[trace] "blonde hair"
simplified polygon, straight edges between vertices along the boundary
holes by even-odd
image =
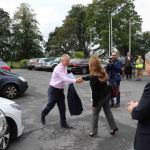
[[[102,67],[100,61],[97,56],[91,56],[89,60],[89,65],[90,75],[98,76],[99,80],[102,80],[103,81],[108,79],[108,76],[105,69]]]

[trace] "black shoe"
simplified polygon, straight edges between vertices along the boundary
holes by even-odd
[[[116,108],[120,107],[120,104],[118,103],[117,102],[114,106],[114,108]]]
[[[45,124],[45,117],[43,116],[41,116],[41,122],[44,126]]]
[[[61,128],[69,129],[73,129],[73,127],[72,127],[67,124],[63,125],[61,125]]]
[[[89,132],[89,136],[92,137],[96,137],[96,134],[95,134],[91,132],[90,134]]]
[[[116,128],[110,131],[111,136],[112,135],[115,135],[116,132],[118,132],[118,128]]]
[[[111,103],[110,106],[111,108],[114,107],[114,103]]]

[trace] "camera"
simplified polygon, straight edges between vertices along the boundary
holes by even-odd
[[[110,56],[109,61],[109,63],[112,63],[112,58]]]

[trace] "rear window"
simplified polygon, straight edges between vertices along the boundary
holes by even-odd
[[[78,60],[80,59],[71,59],[71,61],[69,62],[74,63],[88,63],[88,60],[84,59]]]

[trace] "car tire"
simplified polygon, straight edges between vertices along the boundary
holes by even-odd
[[[6,124],[5,128],[4,126],[5,130],[4,128],[5,131],[1,138],[0,139],[0,150],[6,150],[8,148],[10,140],[10,130],[8,125]]]
[[[32,70],[32,68],[30,67],[28,67],[28,70]]]
[[[6,85],[3,89],[2,93],[3,97],[10,99],[13,99],[17,97],[19,93],[19,91],[17,85],[13,84],[10,84]]]
[[[57,65],[53,65],[52,68],[52,72],[54,70]]]
[[[82,68],[82,70],[81,70],[83,75],[87,73],[87,69],[86,68]]]

